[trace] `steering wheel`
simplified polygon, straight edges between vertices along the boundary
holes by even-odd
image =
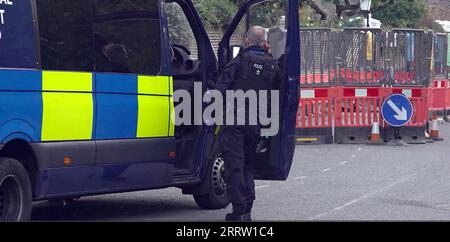
[[[172,44],[172,47],[175,47],[183,50],[183,52],[184,52],[188,55],[190,56],[192,54],[190,50],[186,47],[182,45],[176,44]]]
[[[192,54],[185,46],[174,44],[171,45],[172,51],[172,66],[174,70],[176,75],[187,75],[195,73],[199,66],[199,62],[197,61],[192,60],[191,55]]]

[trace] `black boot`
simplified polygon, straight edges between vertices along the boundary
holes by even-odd
[[[247,206],[245,205],[237,204],[233,204],[233,212],[226,215],[226,221],[251,221],[251,218],[250,213],[247,213]]]

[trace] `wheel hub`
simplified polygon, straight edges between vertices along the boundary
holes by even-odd
[[[215,193],[220,195],[224,193],[226,190],[226,183],[224,177],[225,166],[224,165],[224,160],[223,158],[219,156],[214,160],[212,175],[212,183]]]

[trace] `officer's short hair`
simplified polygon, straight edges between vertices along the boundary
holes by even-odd
[[[250,46],[254,45],[261,46],[262,46],[267,42],[266,33],[267,35],[266,30],[264,27],[258,26],[254,26],[250,28],[247,33],[247,41]]]

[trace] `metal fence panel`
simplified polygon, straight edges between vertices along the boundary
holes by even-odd
[[[334,49],[332,46],[333,42],[333,38],[335,34],[331,32],[331,29],[325,28],[306,28],[301,30],[301,67],[302,71],[301,76],[301,86],[333,86],[336,78],[336,73],[334,67]]]

